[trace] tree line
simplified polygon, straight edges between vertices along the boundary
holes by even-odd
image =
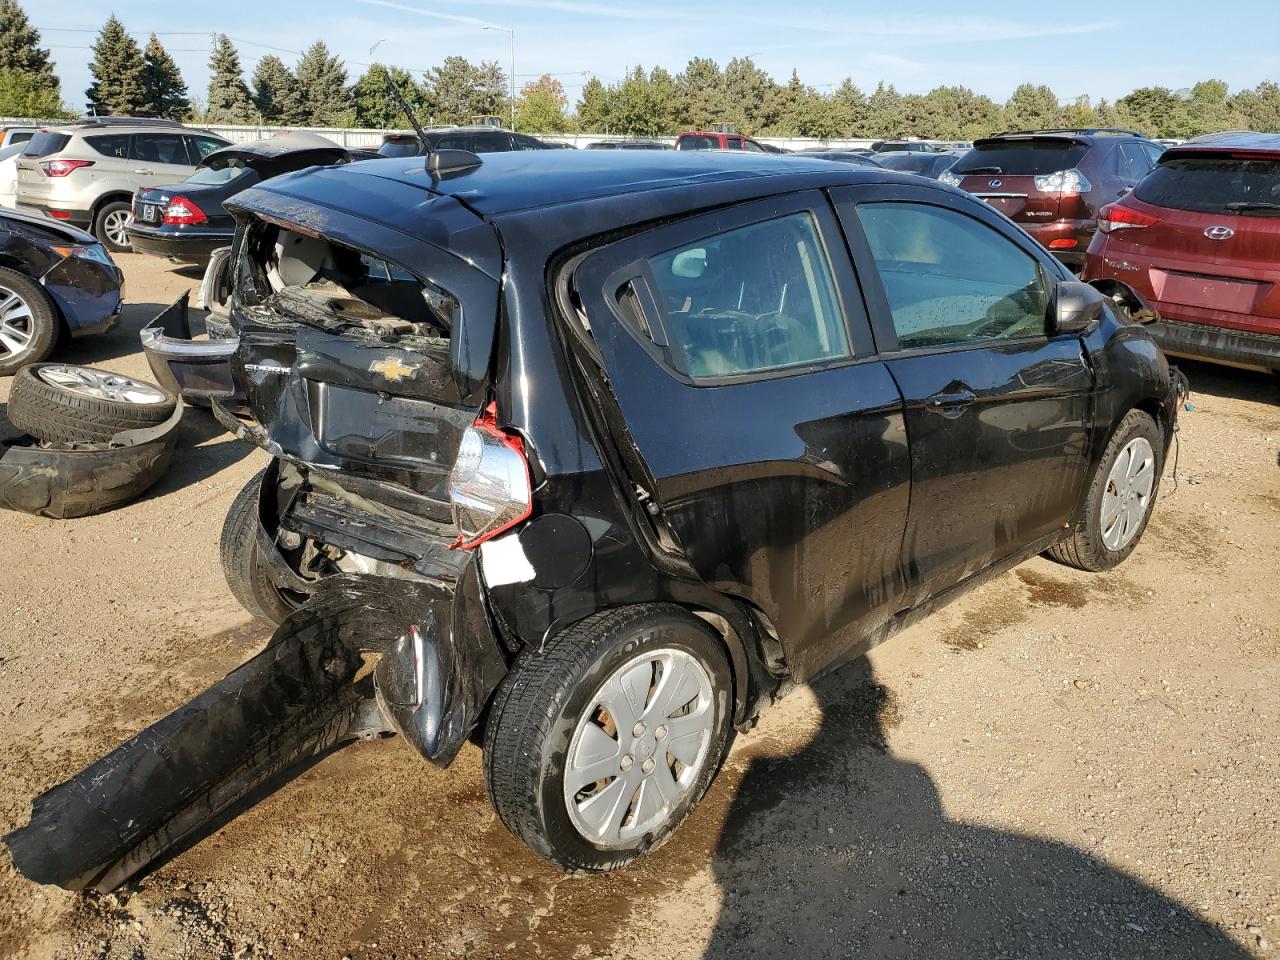
[[[1270,80],[1232,94],[1222,80],[1206,80],[1183,92],[1157,86],[1139,88],[1113,102],[1082,97],[1063,103],[1049,86],[1024,83],[1003,104],[961,85],[938,87],[924,94],[903,93],[883,82],[868,94],[847,79],[821,88],[803,83],[795,69],[785,84],[777,81],[747,57],[731,59],[723,68],[713,59],[696,57],[676,75],[661,67],[633,67],[612,84],[589,76],[572,111],[561,81],[547,74],[524,86],[514,103],[515,128],[534,133],[578,132],[655,137],[729,122],[748,135],[811,137],[821,139],[910,136],[943,140],[969,140],[1003,129],[1098,126],[1133,128],[1152,136],[1182,139],[1230,128],[1280,133],[1280,85]],[[176,63],[153,33],[142,48],[113,14],[101,28],[94,43],[87,102],[93,113],[170,118],[207,123],[332,127],[404,128],[408,120],[390,89],[392,85],[423,123],[465,123],[475,117],[509,115],[508,77],[496,62],[474,63],[453,55],[418,78],[402,68],[374,64],[352,82],[343,61],[318,40],[302,53],[292,69],[277,55],[262,56],[247,80],[237,48],[224,33],[213,38],[205,97],[191,97]],[[50,56],[16,0],[0,0],[0,116],[69,117]]]

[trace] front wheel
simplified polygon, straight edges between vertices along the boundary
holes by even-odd
[[[623,867],[664,842],[705,794],[731,742],[731,675],[722,643],[704,624],[677,606],[646,604],[595,614],[556,636],[540,650],[525,651],[498,690],[485,733],[486,789],[502,822],[538,856],[569,872],[601,872]]]
[[[1124,561],[1135,548],[1147,526],[1157,495],[1162,468],[1163,443],[1160,429],[1150,415],[1134,409],[1123,418],[1110,440],[1090,485],[1082,518],[1069,539],[1051,548],[1047,553],[1050,558],[1078,569],[1094,572],[1109,569]]]

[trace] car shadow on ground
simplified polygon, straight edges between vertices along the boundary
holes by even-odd
[[[139,332],[170,304],[144,303],[126,303],[118,326],[109,333],[92,335],[74,339],[64,336],[51,355],[48,361],[80,365],[89,365],[141,354],[142,350]],[[199,316],[201,311],[193,311],[194,316]]]
[[[1177,366],[1188,378],[1193,403],[1197,394],[1237,399],[1272,405],[1280,404],[1280,375],[1231,367],[1170,356],[1170,363]]]
[[[235,438],[220,424],[206,408],[187,406],[180,424],[172,461],[168,469],[153,486],[138,499],[143,500],[160,497],[182,488],[208,479],[249,455],[255,448],[250,444]]]
[[[893,696],[874,680],[865,659],[813,687],[823,713],[820,731],[808,746],[792,756],[754,760],[730,809],[712,864],[724,901],[705,954],[707,960],[737,960],[745,956],[809,958],[1062,958],[1110,960],[1144,958],[1211,960],[1249,956],[1213,925],[1146,884],[1069,845],[948,818],[932,779],[921,766],[895,758],[885,743],[885,728],[898,717]]]

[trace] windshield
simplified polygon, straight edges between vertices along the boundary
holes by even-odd
[[[1160,163],[1136,188],[1135,195],[1144,202],[1163,207],[1198,212],[1249,212],[1248,206],[1256,203],[1263,212],[1271,205],[1280,206],[1280,159],[1205,155],[1173,157]]]
[[[961,158],[951,169],[951,173],[958,175],[987,173],[992,174],[1038,176],[1075,168],[1089,150],[1089,146],[1062,139],[1007,142],[1003,141],[980,145]]]

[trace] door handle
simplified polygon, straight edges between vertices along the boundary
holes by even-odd
[[[149,169],[136,169],[132,172],[135,174],[142,175],[153,175],[155,170]]]
[[[958,417],[966,407],[975,402],[977,398],[976,394],[966,388],[951,392],[935,394],[928,399],[927,408],[934,412],[950,418]]]

